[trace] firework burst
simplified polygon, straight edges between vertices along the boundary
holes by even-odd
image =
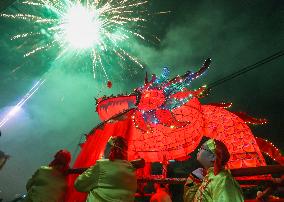
[[[29,13],[1,14],[2,17],[26,21],[30,22],[36,26],[37,30],[15,35],[10,39],[15,40],[25,40],[29,38],[33,39],[32,49],[23,55],[26,57],[41,51],[47,50],[53,47],[59,47],[58,57],[63,56],[67,51],[75,52],[77,56],[82,53],[89,54],[92,60],[92,70],[95,78],[96,73],[99,68],[103,73],[107,80],[108,78],[106,64],[115,57],[122,61],[129,60],[135,63],[138,67],[144,68],[138,59],[125,49],[123,45],[131,39],[138,38],[145,41],[143,34],[143,28],[147,20],[145,17],[149,16],[146,7],[148,1],[130,0],[85,0],[85,2],[73,0],[29,0],[21,3],[30,7],[36,12]],[[119,65],[124,69],[123,65]]]

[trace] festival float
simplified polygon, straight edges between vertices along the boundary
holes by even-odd
[[[75,201],[71,199],[76,198],[76,201],[84,201],[85,195],[74,190],[73,184],[78,174],[73,174],[91,166],[95,164],[97,160],[101,158],[108,140],[112,136],[122,136],[127,139],[129,147],[128,150],[128,159],[131,160],[142,158],[146,161],[146,166],[136,174],[141,182],[153,181],[163,183],[183,183],[186,178],[174,179],[170,179],[166,177],[167,165],[170,160],[178,160],[180,161],[188,159],[190,154],[196,150],[200,144],[202,138],[215,138],[225,143],[231,155],[230,159],[227,166],[240,181],[245,181],[249,186],[254,184],[250,182],[272,181],[271,173],[283,173],[284,158],[279,151],[270,141],[254,136],[247,124],[263,124],[267,123],[267,119],[258,119],[250,116],[243,112],[233,112],[228,110],[232,103],[215,103],[201,104],[199,100],[206,96],[208,90],[205,85],[196,90],[189,89],[191,82],[201,76],[209,67],[211,60],[207,59],[201,68],[196,72],[187,72],[183,75],[169,79],[169,68],[164,68],[160,76],[152,75],[150,80],[146,74],[144,85],[136,89],[130,95],[105,96],[96,100],[96,110],[102,122],[87,134],[85,142],[81,144],[81,150],[76,160],[69,181],[70,187],[67,201]],[[154,162],[160,162],[163,166],[163,171],[162,175],[152,177],[149,165]],[[268,156],[280,166],[268,166],[263,155],[263,153]]]

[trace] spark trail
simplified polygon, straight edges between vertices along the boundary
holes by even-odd
[[[0,123],[0,128],[4,126],[10,119],[16,115],[24,104],[37,92],[40,87],[45,81],[46,80],[39,80],[26,94],[12,109],[6,114]]]

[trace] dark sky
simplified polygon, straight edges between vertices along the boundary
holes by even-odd
[[[22,108],[20,112],[1,129],[0,146],[1,150],[12,156],[0,172],[0,198],[10,201],[15,195],[25,193],[25,182],[39,166],[47,164],[58,149],[66,148],[74,153],[81,135],[90,131],[99,121],[95,111],[94,97],[129,92],[136,87],[142,85],[145,72],[152,73],[160,73],[164,66],[169,66],[172,76],[183,73],[188,70],[197,70],[206,58],[212,58],[212,65],[208,72],[201,78],[193,83],[193,88],[210,83],[284,49],[284,2],[277,0],[202,1],[185,0],[156,0],[150,2],[149,11],[172,11],[168,14],[151,17],[144,32],[148,35],[155,34],[161,38],[161,43],[143,42],[132,39],[128,44],[132,52],[147,66],[143,70],[131,63],[133,70],[127,71],[114,65],[108,64],[108,73],[114,87],[109,90],[101,76],[94,80],[89,70],[90,63],[87,56],[78,58],[74,55],[67,55],[56,60],[56,53],[54,49],[38,53],[30,57],[24,58],[23,54],[32,47],[35,39],[11,41],[10,37],[17,33],[27,31],[33,25],[9,19],[0,19],[0,113],[1,117],[24,96],[34,83],[44,76],[47,80],[39,90]],[[263,66],[214,88],[210,96],[202,100],[203,103],[210,102],[233,102],[232,111],[244,111],[256,117],[262,117],[270,120],[268,125],[250,127],[255,135],[268,139],[281,149],[284,150],[284,130],[282,126],[284,121],[283,68],[284,56]],[[14,13],[27,11],[16,3],[4,11]]]

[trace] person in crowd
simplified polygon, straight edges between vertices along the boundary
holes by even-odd
[[[60,202],[64,201],[64,199],[67,187],[67,170],[69,169],[69,165],[71,160],[71,155],[69,151],[65,150],[60,150],[55,154],[54,159],[48,166],[43,166],[38,169],[28,181],[26,185],[27,193],[24,202]]]
[[[172,202],[170,195],[169,196],[168,191],[165,184],[161,184],[155,183],[154,185],[155,191],[155,195],[154,193],[150,199],[150,202]]]
[[[4,152],[0,150],[0,170],[1,170],[9,158],[9,155],[5,154]]]
[[[197,155],[197,159],[201,164],[205,168],[200,168],[193,171],[188,178],[185,184],[184,189],[184,201],[187,202],[225,202],[240,202],[244,201],[243,195],[240,187],[236,180],[234,179],[229,170],[225,170],[225,166],[229,160],[230,156],[227,148],[224,143],[218,140],[210,139],[202,145]]]
[[[80,192],[88,192],[87,202],[133,202],[135,193],[137,189],[137,181],[135,173],[135,168],[127,159],[127,149],[128,151],[127,141],[123,137],[118,136],[110,138],[109,143],[111,145],[109,154],[107,159],[102,159],[97,161],[94,166],[93,166],[88,169],[83,173],[79,175],[74,184],[76,189]]]

